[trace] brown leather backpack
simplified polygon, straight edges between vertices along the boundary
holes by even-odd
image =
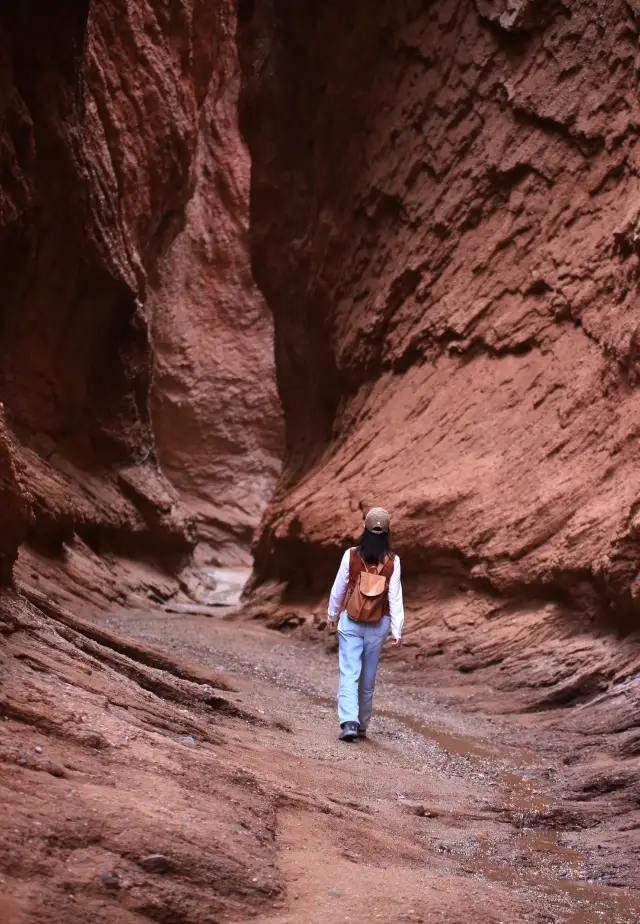
[[[345,608],[348,615],[353,621],[363,623],[375,623],[380,621],[385,614],[388,596],[388,586],[395,564],[393,555],[388,556],[384,563],[375,566],[366,564],[361,557],[357,549],[353,548],[350,553],[349,574],[349,583],[345,603]]]

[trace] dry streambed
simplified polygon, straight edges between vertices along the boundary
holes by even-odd
[[[357,922],[366,920],[467,921],[472,908],[477,920],[503,922],[528,921],[561,924],[633,924],[640,919],[640,893],[608,884],[608,879],[623,879],[628,857],[611,855],[611,845],[598,845],[598,831],[577,823],[581,815],[568,797],[562,753],[541,736],[534,717],[522,722],[482,712],[472,705],[476,692],[472,687],[432,690],[388,667],[382,670],[375,724],[370,740],[347,746],[337,743],[334,708],[335,664],[333,656],[307,643],[251,625],[185,615],[181,617],[130,614],[111,617],[112,626],[233,676],[237,704],[280,724],[251,729],[248,739],[241,730],[230,744],[233,756],[279,796],[277,831],[278,862],[288,888],[283,907],[265,917],[265,922],[325,921],[325,904],[331,902],[331,920]]]
[[[347,746],[337,743],[334,703],[335,657],[313,644],[248,623],[158,611],[115,613],[87,621],[25,587],[31,601],[8,592],[0,598],[0,814],[0,920],[12,924],[65,920],[69,924],[140,924],[145,921],[210,924],[258,919],[264,924],[389,921],[560,924],[632,924],[640,919],[640,894],[612,882],[633,882],[632,853],[638,815],[625,814],[628,844],[610,832],[597,844],[608,822],[572,798],[560,747],[542,738],[535,716],[525,724],[479,708],[487,691],[470,687],[425,686],[424,677],[383,666],[375,725],[369,740]]]

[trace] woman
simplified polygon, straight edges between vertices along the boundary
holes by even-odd
[[[373,508],[368,512],[358,546],[345,552],[331,592],[327,621],[328,631],[339,633],[339,662],[340,678],[338,694],[338,715],[340,726],[339,740],[350,742],[359,737],[365,737],[371,716],[377,668],[381,649],[391,629],[393,648],[401,647],[404,615],[399,558],[390,552],[390,517],[383,508]],[[376,598],[372,594],[379,589],[383,591]]]

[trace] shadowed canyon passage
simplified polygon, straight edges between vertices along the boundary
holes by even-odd
[[[466,0],[330,2],[106,0],[33,1],[0,11],[0,267],[4,284],[0,336],[0,919],[15,922],[286,922],[398,920],[632,924],[640,919],[640,621],[638,311],[640,5],[631,0]],[[373,740],[346,750],[334,741],[335,652],[321,629],[329,587],[341,551],[374,501],[391,509],[407,604],[405,647],[384,661]],[[222,608],[220,569],[247,570],[254,535],[254,569],[242,609]]]

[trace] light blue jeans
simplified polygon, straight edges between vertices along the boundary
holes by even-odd
[[[339,665],[340,677],[338,693],[338,716],[340,724],[347,722],[358,722],[361,728],[366,729],[371,717],[376,676],[381,649],[390,631],[390,618],[387,614],[380,622],[372,624],[355,623],[343,610],[338,623],[339,647]]]

